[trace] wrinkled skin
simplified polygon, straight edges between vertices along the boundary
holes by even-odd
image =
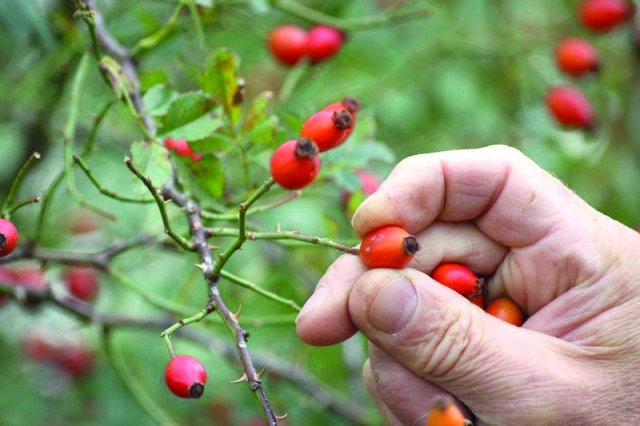
[[[436,393],[448,393],[480,425],[577,425],[640,424],[640,234],[596,211],[556,179],[513,148],[496,146],[475,150],[454,151],[414,156],[399,163],[380,189],[363,203],[353,218],[353,227],[360,237],[379,226],[398,224],[417,236],[422,247],[406,270],[366,270],[358,258],[347,254],[337,259],[324,276],[296,321],[299,338],[313,345],[329,345],[344,341],[360,329],[370,341],[370,358],[364,366],[364,382],[388,425],[421,425]],[[488,275],[489,300],[506,294],[527,311],[529,318],[520,329],[496,319],[451,290],[433,281],[427,274],[442,261],[461,262],[480,274]]]

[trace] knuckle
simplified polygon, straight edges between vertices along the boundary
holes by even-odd
[[[485,148],[485,149],[489,150],[502,157],[506,159],[515,159],[513,160],[525,158],[525,155],[518,149],[511,146],[500,144],[495,144],[497,145],[492,145]]]

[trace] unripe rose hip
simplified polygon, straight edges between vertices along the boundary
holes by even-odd
[[[414,254],[419,250],[419,245],[416,238],[400,227],[396,226],[386,226],[375,230],[366,235],[361,244],[360,249],[360,255],[363,262],[368,269],[379,268],[402,269],[407,266],[412,259]]]
[[[556,46],[555,55],[557,64],[560,70],[572,76],[577,77],[590,72],[597,72],[599,69],[599,60],[597,51],[592,44],[580,38],[574,37],[568,37],[563,40]]]
[[[425,423],[425,426],[464,426],[466,423],[464,416],[458,407],[453,403],[449,397],[444,395],[436,398],[433,404]]]
[[[635,9],[632,4],[626,0],[583,0],[579,8],[579,15],[584,26],[588,29],[598,33],[608,32],[617,26],[631,18]]]
[[[276,59],[285,65],[292,66],[301,60],[307,51],[308,35],[306,31],[299,27],[294,25],[282,25],[271,31],[268,38],[268,43],[270,50]]]
[[[508,298],[503,297],[495,300],[486,308],[486,312],[509,323],[519,327],[523,324],[523,313],[517,304]]]
[[[293,190],[302,188],[309,184],[314,180],[318,173],[320,168],[320,160],[318,156],[318,147],[310,140],[305,138],[301,138],[296,140],[291,140],[284,143],[275,151],[271,159],[271,174],[273,178],[278,184],[284,188]]]
[[[301,137],[313,140],[321,153],[342,144],[350,134],[350,131],[353,127],[353,119],[351,113],[345,109],[340,109],[335,111],[327,110],[322,110],[314,114],[306,120],[301,129]]]
[[[318,25],[310,30],[308,34],[307,54],[313,62],[320,62],[334,56],[340,49],[344,40],[344,35],[340,30],[326,25]]]
[[[172,393],[182,398],[198,398],[202,396],[207,379],[207,375],[203,366],[199,361],[192,357],[184,355],[173,357],[166,366],[165,375],[165,381]]]
[[[13,223],[6,219],[0,218],[0,257],[6,256],[12,252],[15,248],[18,243],[19,235],[17,230]]]
[[[547,93],[546,98],[547,108],[558,123],[567,128],[572,129],[582,129],[588,131],[592,130],[595,124],[593,109],[589,101],[580,89],[572,86],[564,85],[552,87]]]
[[[483,280],[478,278],[470,269],[463,265],[449,262],[438,265],[431,273],[431,278],[440,283],[452,289],[462,295],[469,298],[481,292],[481,288],[483,284]]]

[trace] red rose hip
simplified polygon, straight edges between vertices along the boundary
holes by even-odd
[[[599,60],[597,51],[588,41],[575,37],[570,37],[561,41],[557,46],[555,52],[556,61],[560,70],[572,76],[577,77],[590,72],[597,72],[599,68]]]
[[[486,308],[486,312],[509,323],[519,327],[523,324],[523,315],[521,310],[517,304],[508,298],[503,297],[495,300]]]
[[[481,293],[482,280],[477,278],[475,274],[470,269],[463,265],[455,263],[442,263],[435,268],[431,274],[431,278],[440,283],[452,289],[458,293],[468,298],[473,302],[478,304],[480,300],[471,300],[472,298],[476,299]]]
[[[551,114],[556,120],[560,124],[564,127],[572,129],[583,129],[588,131],[593,129],[595,123],[593,110],[591,104],[581,90],[575,87],[566,85],[551,87],[546,96],[546,101],[547,107]]]
[[[313,140],[321,153],[339,145],[346,140],[350,134],[353,127],[353,119],[351,113],[345,108],[334,111],[328,110],[322,110],[314,114],[306,120],[301,129],[301,137]]]
[[[304,187],[313,181],[317,175],[320,167],[320,160],[317,154],[318,149],[314,142],[309,139],[301,138],[300,139],[287,141],[278,148],[274,153],[271,159],[271,174],[274,180],[281,186],[286,189],[299,189]]]
[[[340,30],[326,25],[319,25],[311,29],[308,35],[307,54],[313,62],[320,62],[334,56],[340,49],[344,40],[344,35]]]
[[[15,248],[18,242],[19,237],[18,232],[16,228],[13,223],[8,220],[0,218],[0,257],[6,256],[12,252]]]
[[[96,298],[99,288],[96,273],[92,268],[87,267],[77,266],[68,270],[65,276],[65,282],[70,293],[77,298],[84,301],[92,301]]]
[[[419,245],[415,237],[402,228],[397,226],[387,226],[375,230],[366,235],[361,244],[360,249],[360,255],[363,262],[368,268],[380,268],[401,269],[407,266],[412,259],[414,254],[419,250]]]
[[[285,65],[292,66],[296,64],[306,54],[307,50],[308,36],[306,31],[299,27],[294,25],[282,25],[271,31],[268,38],[268,43],[270,50],[276,59]]]
[[[634,9],[633,5],[626,0],[583,0],[579,8],[579,15],[583,25],[588,29],[600,33],[607,32],[629,19],[633,16]]]
[[[203,366],[199,361],[192,357],[184,355],[173,357],[166,366],[165,375],[165,381],[172,393],[182,398],[198,398],[202,396],[207,379],[207,375]]]

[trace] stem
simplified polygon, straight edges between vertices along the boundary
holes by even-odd
[[[253,215],[279,206],[284,204],[300,196],[302,192],[299,190],[292,192],[286,196],[273,202],[247,210],[246,215],[247,216]],[[239,216],[239,212],[227,213],[215,213],[203,211],[201,213],[203,219],[214,220],[238,220]]]
[[[13,214],[16,211],[23,207],[31,204],[40,202],[41,198],[40,196],[35,196],[37,197],[32,197],[22,201],[9,208],[5,217],[8,219],[12,213]]]
[[[301,62],[294,67],[288,71],[287,75],[280,89],[278,96],[278,102],[281,103],[288,99],[291,94],[299,84],[302,79],[310,68],[310,62],[305,60]]]
[[[246,213],[250,206],[258,200],[263,195],[276,183],[271,177],[250,197],[245,202],[240,204],[238,216],[238,232],[235,240],[231,244],[223,253],[219,254],[219,258],[215,264],[210,278],[213,284],[217,283],[220,277],[222,269],[232,255],[238,250],[239,250],[247,238],[246,231]]]
[[[100,125],[113,105],[115,105],[117,99],[113,99],[105,104],[102,110],[95,116],[94,123],[92,127],[88,138],[84,148],[82,152],[81,157],[85,157],[92,151],[94,147],[97,134]]]
[[[15,179],[12,183],[9,193],[2,206],[0,210],[3,218],[10,219],[10,213],[18,208],[11,209],[11,205],[23,181],[26,174],[30,168],[34,161],[40,159],[40,154],[37,152],[33,152],[29,157],[18,172]]]
[[[142,51],[154,48],[167,38],[175,28],[176,25],[181,12],[185,5],[184,0],[179,0],[177,5],[168,21],[158,30],[153,34],[142,39],[129,51],[132,56],[138,56]]]
[[[256,232],[248,231],[246,234],[246,239],[253,240],[293,240],[340,250],[340,251],[354,255],[359,255],[359,249],[341,244],[333,241],[327,238],[322,238],[315,236],[302,235],[295,231],[273,232]],[[208,235],[213,237],[220,236],[237,236],[239,231],[233,228],[207,228]]]
[[[282,297],[277,294],[264,289],[249,281],[239,277],[229,272],[223,270],[220,275],[225,279],[231,282],[240,286],[251,290],[271,300],[289,307],[298,313],[301,309],[301,308],[295,301],[288,299]]]
[[[164,339],[168,348],[171,358],[173,358],[177,355],[170,339],[170,335],[181,328],[188,324],[194,323],[200,321],[210,314],[214,309],[211,304],[207,304],[206,308],[194,315],[190,317],[182,319],[177,322],[163,331],[161,335]]]
[[[105,355],[125,386],[143,409],[159,424],[165,426],[179,425],[164,409],[154,401],[144,385],[142,385],[132,372],[126,365],[125,358],[118,354],[111,341],[111,332],[108,328],[104,328],[101,334],[101,341]]]
[[[100,183],[90,170],[87,165],[85,161],[77,155],[73,155],[73,160],[81,169],[98,190],[102,194],[108,197],[118,200],[122,202],[135,203],[153,203],[155,200],[152,198],[145,198],[129,197],[121,195],[107,189],[103,186]]]
[[[157,188],[153,186],[153,184],[149,178],[145,176],[138,170],[134,166],[130,158],[125,157],[125,163],[131,172],[141,180],[147,188],[153,197],[157,205],[161,215],[165,231],[165,233],[171,237],[182,248],[187,251],[193,251],[193,245],[184,238],[174,232],[169,221],[164,201]]]

